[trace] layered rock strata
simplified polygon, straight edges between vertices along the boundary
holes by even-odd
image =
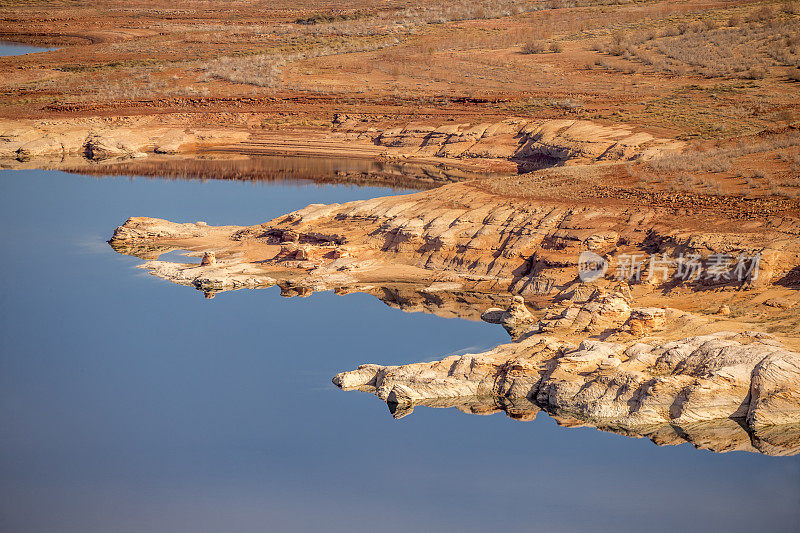
[[[657,138],[649,134],[618,126],[604,126],[584,120],[535,120],[511,118],[496,123],[431,125],[427,124],[411,124],[379,131],[362,117],[355,115],[338,115],[333,119],[338,131],[346,134],[348,138],[368,141],[387,148],[389,152],[426,157],[440,157],[506,159],[515,161],[538,160],[557,164],[567,162],[571,164],[604,161],[621,161],[637,159],[650,159],[665,153],[682,149],[684,145],[681,141]]]
[[[796,274],[800,267],[800,221],[790,216],[774,215],[743,222],[708,213],[682,213],[677,210],[610,203],[602,207],[506,198],[481,189],[476,181],[413,194],[330,205],[315,204],[257,226],[216,228],[134,217],[116,231],[111,242],[120,250],[161,245],[200,251],[208,241],[223,252],[249,251],[248,261],[258,260],[265,271],[286,266],[310,279],[332,273],[373,272],[365,277],[422,281],[461,283],[530,298],[581,298],[577,292],[622,281],[636,292],[691,290],[734,290],[800,286]],[[580,281],[578,267],[582,251],[590,250],[607,263],[607,273],[590,286]],[[699,269],[697,275],[677,277],[680,257],[691,257]],[[758,258],[758,270],[747,269],[737,278],[735,270],[737,257]],[[713,275],[709,270],[725,257],[730,270],[724,275]]]

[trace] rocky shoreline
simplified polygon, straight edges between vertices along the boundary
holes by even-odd
[[[602,206],[504,196],[478,179],[418,193],[342,204],[313,205],[252,227],[220,226],[133,217],[115,231],[110,243],[118,252],[149,259],[141,266],[162,279],[196,288],[210,298],[223,291],[279,285],[283,296],[308,296],[317,291],[366,292],[402,309],[501,323],[514,341],[484,353],[449,357],[437,362],[395,366],[366,365],[337,375],[333,381],[342,388],[372,391],[397,413],[409,412],[415,405],[452,406],[466,405],[523,406],[521,419],[544,409],[599,428],[661,440],[665,429],[707,424],[709,428],[732,427],[740,446],[719,441],[708,448],[757,450],[766,453],[798,454],[797,429],[800,419],[800,339],[795,308],[798,304],[796,272],[800,269],[800,221],[790,216],[760,218],[744,223],[705,212],[703,230],[692,225],[697,213],[619,203]],[[760,257],[758,276],[675,279],[675,265],[657,276],[652,264],[643,264],[640,279],[619,281],[614,274],[630,254],[670,257],[695,254],[706,268],[715,256],[747,254]],[[579,277],[579,256],[588,249],[608,263],[608,273],[588,283]],[[200,264],[159,261],[159,255],[176,249],[204,259]],[[774,447],[758,436],[770,434]]]
[[[760,433],[788,436],[781,447],[761,453],[800,454],[800,352],[789,350],[770,335],[756,332],[722,332],[668,341],[658,334],[669,328],[668,324],[641,323],[642,313],[629,308],[620,315],[618,309],[627,307],[621,294],[603,296],[600,308],[591,309],[591,302],[582,307],[591,314],[607,319],[616,314],[617,329],[604,340],[587,338],[577,343],[563,340],[574,331],[556,330],[549,334],[539,334],[541,324],[531,322],[528,332],[519,340],[483,353],[448,357],[440,361],[396,366],[362,365],[358,369],[337,374],[332,381],[342,389],[371,392],[390,405],[394,413],[408,414],[416,405],[446,406],[477,403],[492,405],[491,411],[502,410],[514,419],[531,420],[539,410],[559,414],[575,423],[622,433],[651,437],[657,443],[665,428],[678,435],[680,428],[707,423],[706,429],[730,426],[741,438],[728,441],[729,436],[719,436],[712,448],[751,449],[750,442]],[[701,320],[673,309],[670,322]],[[733,444],[747,434],[747,447]]]
[[[494,123],[468,124],[443,124],[412,123],[396,127],[372,124],[356,115],[335,115],[329,128],[286,129],[279,131],[266,130],[253,123],[254,117],[238,117],[236,125],[186,127],[183,117],[154,117],[99,120],[95,119],[49,120],[0,120],[0,163],[9,168],[25,168],[33,164],[60,169],[62,161],[90,169],[98,163],[124,162],[160,154],[191,154],[199,151],[225,154],[323,156],[373,159],[378,158],[435,165],[446,165],[464,170],[513,172],[518,168],[530,170],[552,165],[645,160],[667,153],[680,151],[685,143],[634,131],[630,128],[604,126],[583,120],[533,120],[513,118]]]

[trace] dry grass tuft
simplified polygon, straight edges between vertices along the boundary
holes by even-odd
[[[555,41],[548,43],[542,40],[532,40],[527,42],[522,46],[521,51],[524,54],[540,54],[550,52],[555,53],[559,53],[563,52],[563,45],[559,42]]]
[[[544,41],[538,40],[533,40],[526,43],[522,46],[521,52],[524,54],[539,54],[544,53],[548,51],[548,46]]]

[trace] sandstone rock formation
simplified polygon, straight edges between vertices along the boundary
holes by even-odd
[[[201,263],[202,266],[212,265],[216,264],[216,257],[214,253],[212,252],[205,252],[202,258]]]
[[[152,259],[167,250],[182,249],[234,256],[268,278],[287,278],[296,289],[351,291],[359,283],[363,290],[414,284],[432,301],[449,291],[434,291],[434,284],[451,283],[460,288],[449,292],[487,295],[484,306],[470,311],[475,318],[497,298],[504,307],[515,293],[545,310],[538,319],[542,330],[573,322],[586,322],[583,329],[598,330],[630,319],[628,330],[659,329],[665,310],[640,310],[631,318],[628,302],[635,297],[642,308],[688,307],[696,311],[715,305],[743,305],[758,294],[761,301],[784,302],[768,311],[796,321],[789,305],[798,299],[790,274],[800,266],[800,221],[787,216],[742,222],[703,212],[703,224],[714,225],[714,234],[695,228],[697,214],[682,214],[671,209],[611,204],[601,207],[505,197],[483,189],[482,182],[467,182],[420,193],[332,205],[314,204],[266,223],[249,227],[178,224],[157,219],[133,218],[117,229],[110,242],[119,251]],[[758,279],[675,278],[676,263],[663,275],[640,258],[693,255],[701,265],[720,255],[735,257],[742,254],[761,256]],[[589,247],[610,263],[605,277],[587,285],[577,277],[579,255]],[[626,257],[639,256],[638,279],[617,279]],[[562,307],[563,302],[579,303],[591,301],[599,312],[590,315],[574,306]],[[689,297],[695,291],[703,291],[710,296],[701,300]],[[592,295],[605,293],[599,300]]]
[[[724,332],[672,341],[613,343],[589,340],[574,344],[548,336],[533,335],[514,344],[502,345],[488,352],[449,357],[437,362],[395,366],[363,365],[355,370],[338,374],[332,379],[341,389],[373,392],[396,410],[407,413],[416,405],[450,406],[462,403],[502,406],[513,405],[517,414],[503,406],[514,418],[531,419],[539,409],[569,417],[586,425],[639,435],[654,435],[657,428],[680,427],[711,423],[715,427],[731,426],[747,440],[746,435],[768,432],[793,434],[790,445],[781,450],[764,453],[800,453],[800,399],[799,353],[787,349],[765,334]],[[519,416],[521,404],[527,414]]]
[[[440,361],[397,366],[363,365],[355,370],[338,374],[332,381],[342,388],[372,392],[391,405],[393,412],[407,414],[417,405],[454,406],[461,403],[491,405],[517,419],[530,419],[541,409],[597,428],[629,434],[650,436],[656,443],[663,443],[663,428],[703,427],[705,431],[713,427],[716,443],[699,446],[722,451],[735,448],[785,454],[800,454],[800,352],[789,349],[770,335],[752,331],[735,332],[725,331],[685,337],[686,332],[707,329],[712,320],[675,309],[631,307],[621,293],[595,290],[584,303],[566,301],[545,312],[537,323],[517,299],[506,310],[490,309],[481,316],[486,321],[502,324],[517,341],[483,353],[448,357]],[[790,436],[781,447],[749,445],[757,433]],[[734,438],[724,427],[730,428],[742,445],[724,440]]]
[[[334,378],[341,388],[371,390],[403,412],[418,404],[453,403],[479,398],[475,405],[530,405],[598,427],[669,441],[667,426],[697,432],[692,442],[703,443],[712,434],[739,435],[733,449],[747,448],[737,426],[756,443],[757,435],[767,435],[756,448],[767,453],[793,453],[796,431],[774,429],[800,423],[800,345],[798,319],[792,308],[799,295],[790,275],[800,264],[800,223],[789,215],[742,222],[705,212],[703,220],[714,232],[693,229],[692,217],[673,210],[616,204],[601,207],[511,198],[488,191],[476,182],[450,185],[417,194],[330,205],[315,204],[260,225],[214,227],[199,223],[174,223],[158,219],[132,218],[116,230],[110,243],[119,251],[156,259],[164,250],[182,249],[198,255],[213,249],[217,262],[209,265],[149,261],[142,266],[157,276],[213,294],[222,290],[279,285],[284,296],[306,296],[321,290],[370,293],[399,308],[474,318],[502,324],[516,341],[484,353],[449,357],[437,362],[398,366],[366,365]],[[642,263],[639,278],[615,279],[615,271],[625,255],[673,256],[690,253],[700,264],[718,255],[761,254],[761,275],[740,279],[676,279],[671,269],[649,277],[653,264]],[[606,276],[587,284],[578,277],[579,253],[590,248],[611,266]],[[778,336],[764,333],[767,315]],[[716,313],[721,305],[729,306],[729,314]]]
[[[511,305],[506,310],[495,308],[491,308],[485,311],[481,315],[481,319],[487,322],[501,324],[513,338],[517,338],[529,330],[533,324],[537,322],[535,317],[528,310],[522,297],[518,295],[513,297]]]
[[[247,132],[232,130],[218,130],[210,128],[189,130],[183,127],[169,126],[132,125],[128,126],[114,125],[88,120],[77,120],[64,122],[24,120],[17,121],[3,120],[0,124],[0,160],[43,160],[60,161],[70,156],[96,161],[137,158],[143,157],[150,153],[172,154],[182,151],[195,150],[199,147],[241,142],[249,137]]]

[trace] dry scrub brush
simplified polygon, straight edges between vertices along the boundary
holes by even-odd
[[[226,80],[235,83],[247,84],[264,87],[274,87],[280,80],[286,60],[282,57],[258,56],[246,56],[244,57],[223,57],[212,61],[205,65],[204,69],[209,77]]]
[[[545,8],[544,4],[531,2],[526,0],[458,0],[435,5],[411,7],[397,10],[384,10],[369,14],[362,12],[355,12],[347,14],[318,14],[295,21],[301,25],[311,26],[300,30],[304,33],[315,35],[368,35],[415,32],[424,25],[479,19],[490,19],[511,16]],[[296,32],[298,28],[284,27],[283,32]]]
[[[538,54],[550,52],[559,53],[563,51],[563,45],[556,41],[548,43],[540,40],[533,40],[526,43],[522,46],[521,51],[524,54]]]
[[[800,145],[800,133],[796,130],[791,130],[785,133],[766,136],[759,140],[740,140],[730,143],[725,146],[703,150],[696,148],[691,148],[681,153],[669,154],[649,162],[648,165],[656,171],[671,172],[687,171],[692,172],[728,172],[733,168],[735,159],[742,156],[779,150],[783,150]]]
[[[442,2],[441,5],[409,8],[401,12],[401,18],[413,19],[426,23],[444,23],[448,22],[481,19],[490,19],[513,16],[532,12],[585,6],[614,5],[633,3],[633,0],[554,0],[534,2],[527,0],[456,0],[448,2]]]
[[[456,0],[433,5],[417,6],[394,10],[382,10],[369,14],[360,11],[346,14],[318,14],[301,20],[306,28],[284,26],[278,31],[290,33],[301,32],[314,35],[367,35],[409,33],[416,33],[425,25],[472,20],[482,20],[516,16],[534,12],[551,11],[573,7],[628,4],[634,0],[554,0],[544,1],[516,0]],[[583,18],[594,19],[592,13],[582,13],[570,12],[564,14],[560,24],[569,24],[570,27],[559,27],[563,31],[574,31],[573,25],[585,26]],[[313,24],[307,24],[306,20],[313,20]]]
[[[370,15],[363,12],[356,12],[349,14],[320,14],[296,20],[296,25],[284,25],[273,29],[273,34],[312,38],[329,37],[334,40],[338,37],[346,37],[345,41],[326,46],[312,45],[309,50],[297,53],[271,54],[222,57],[211,61],[201,67],[206,72],[207,77],[263,87],[274,87],[280,84],[284,70],[290,63],[310,58],[362,51],[371,51],[398,44],[400,35],[414,34],[423,25],[473,19],[494,18],[519,14],[530,10],[541,9],[542,5],[523,0],[486,0],[476,1],[460,0],[439,5],[378,12]]]
[[[703,149],[696,145],[681,153],[673,153],[647,162],[627,165],[627,174],[645,183],[662,183],[671,190],[696,192],[701,191],[718,195],[723,193],[722,182],[732,185],[731,178],[744,179],[745,190],[740,183],[732,190],[750,195],[753,188],[769,194],[795,198],[800,196],[800,181],[799,176],[800,153],[796,150],[800,143],[800,133],[796,129],[782,133],[767,134],[755,139],[742,139],[720,146]],[[776,159],[789,164],[789,180],[778,180],[772,169],[768,172],[762,169],[746,170],[738,158],[758,154],[757,161],[764,162]],[[714,178],[703,176],[704,172],[718,175]]]
[[[718,27],[716,21],[709,18],[682,23],[659,30],[647,30],[631,33],[616,32],[610,40],[599,44],[594,48],[601,52],[638,62],[660,71],[681,75],[692,73],[708,77],[759,79],[769,75],[769,69],[776,66],[791,67],[784,73],[791,77],[797,77],[796,69],[800,64],[800,19],[784,10],[780,13],[766,6],[752,12],[743,20],[733,16],[726,26]]]

